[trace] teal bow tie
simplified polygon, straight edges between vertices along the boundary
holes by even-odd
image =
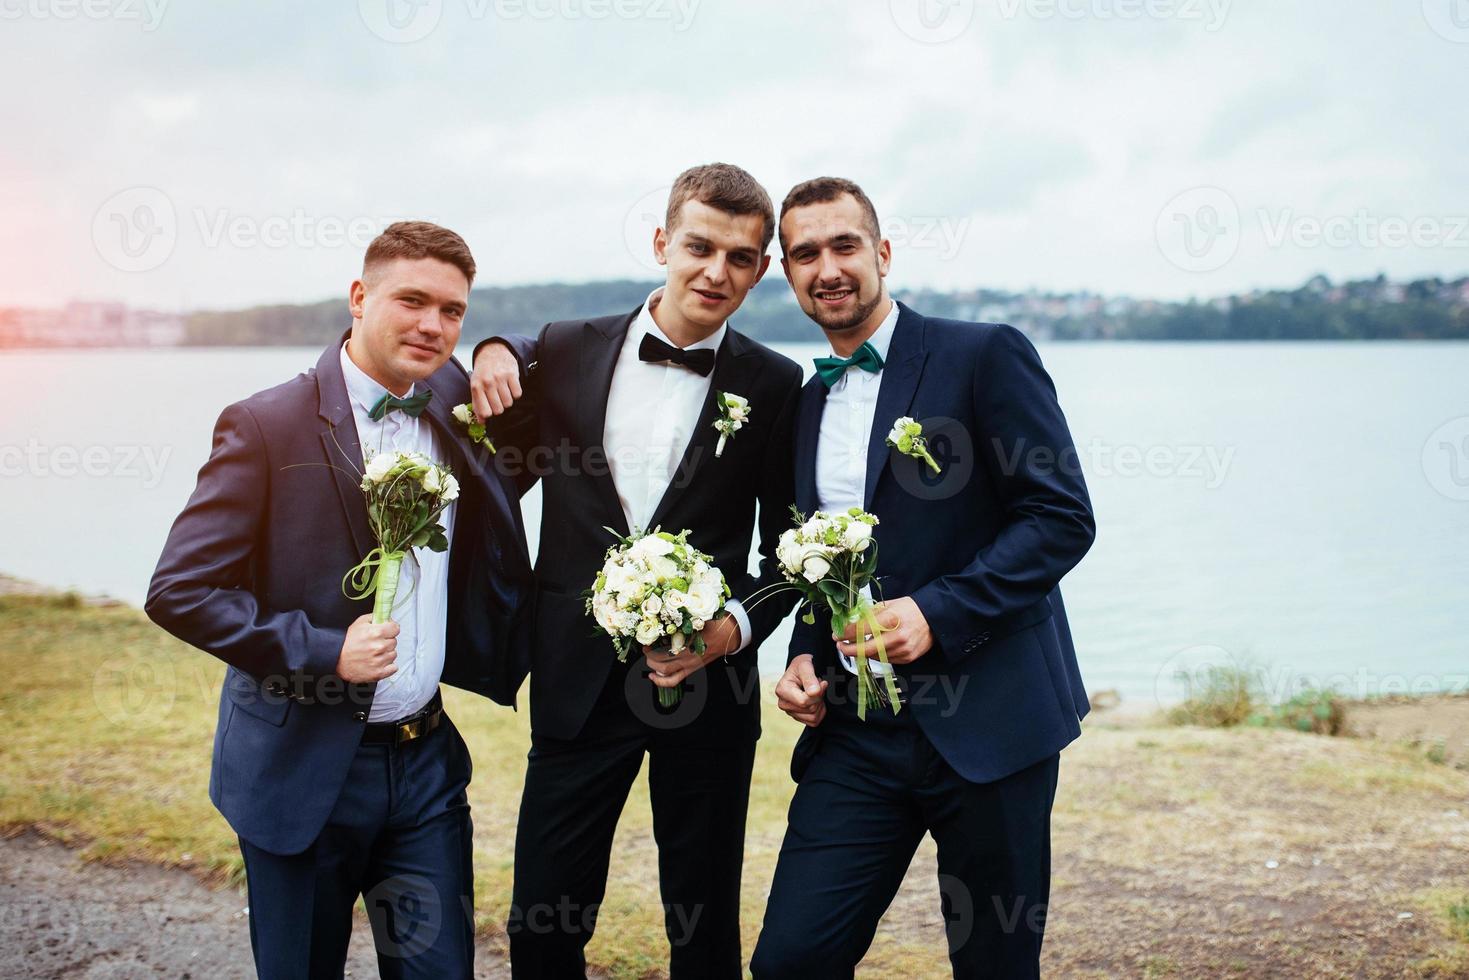
[[[375,421],[381,421],[389,411],[399,410],[411,417],[418,418],[430,402],[433,393],[431,389],[405,398],[399,398],[387,392],[370,408],[369,417]]]
[[[882,357],[870,342],[864,342],[850,358],[828,357],[816,358],[814,363],[818,374],[827,388],[832,388],[851,366],[875,374],[881,370],[884,362]]]

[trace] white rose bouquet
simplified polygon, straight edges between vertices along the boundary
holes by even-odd
[[[635,644],[673,653],[704,653],[704,643],[700,630],[721,611],[731,594],[721,570],[711,564],[712,558],[689,545],[687,529],[676,535],[656,529],[618,538],[619,543],[608,550],[605,562],[592,587],[586,593],[586,608],[600,630],[610,636],[621,660],[625,661]],[[681,699],[681,687],[659,689],[660,704],[670,708]]]
[[[856,507],[838,515],[818,511],[808,519],[793,509],[796,526],[783,532],[777,547],[777,559],[788,584],[800,592],[810,607],[803,618],[806,623],[815,623],[815,607],[822,606],[829,610],[832,633],[841,636],[850,625],[863,621],[881,663],[889,664],[871,601],[865,593],[876,579],[877,547],[872,535],[879,518]],[[896,714],[901,707],[891,668],[881,674],[886,691],[879,690],[865,649],[866,641],[859,630],[857,664],[859,717],[865,720],[866,710],[887,701]]]
[[[446,533],[439,520],[446,507],[459,496],[459,485],[449,468],[435,463],[425,455],[415,452],[386,451],[368,454],[360,485],[366,496],[369,523],[378,545],[343,577],[343,592],[352,600],[373,596],[373,623],[382,623],[390,619],[396,596],[402,563],[416,546],[440,553],[448,549]]]

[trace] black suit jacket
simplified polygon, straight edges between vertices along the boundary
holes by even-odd
[[[544,493],[531,650],[531,720],[534,734],[571,739],[581,731],[617,657],[609,639],[596,632],[583,599],[614,540],[607,528],[629,533],[602,444],[608,394],[619,351],[641,308],[628,314],[547,324],[537,338],[505,337],[525,371],[525,396],[501,426],[506,445],[496,457],[497,464],[527,487],[539,479]],[[719,349],[709,391],[676,474],[649,524],[673,532],[691,530],[690,543],[711,555],[748,611],[754,635],[745,649],[705,672],[709,690],[700,719],[711,723],[727,720],[754,736],[759,732],[757,648],[794,605],[789,593],[753,602],[751,597],[780,578],[774,555],[779,535],[790,523],[793,488],[792,430],[802,371],[794,362],[730,328]],[[751,418],[716,459],[716,392],[744,395],[751,403]],[[747,570],[758,510],[761,561],[758,574]]]
[[[217,423],[211,456],[200,471],[195,491],[172,527],[149,589],[145,610],[159,626],[229,664],[220,704],[210,788],[211,798],[240,836],[273,854],[298,853],[316,838],[338,796],[370,710],[375,684],[346,686],[334,671],[348,625],[372,608],[370,599],[351,601],[341,592],[342,575],[374,547],[359,477],[362,454],[340,364],[340,339],[325,351],[313,370],[226,408]],[[464,368],[452,360],[425,382],[434,394],[425,414],[461,484],[450,554],[444,681],[511,705],[524,672],[525,646],[518,614],[531,593],[531,576],[515,487],[473,457],[449,411],[470,397]]]

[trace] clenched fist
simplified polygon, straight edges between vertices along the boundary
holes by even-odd
[[[491,342],[483,346],[474,360],[470,385],[474,412],[482,420],[503,414],[522,394],[519,363],[508,346],[500,342]]]
[[[382,624],[373,624],[371,614],[364,614],[352,623],[347,632],[336,668],[336,674],[349,683],[367,683],[379,681],[395,673],[396,643],[401,628],[391,620]]]

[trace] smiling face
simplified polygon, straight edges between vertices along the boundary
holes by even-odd
[[[712,335],[738,309],[747,294],[768,268],[770,257],[763,252],[765,221],[760,214],[734,215],[693,199],[685,201],[671,230],[656,229],[653,248],[658,262],[667,267],[667,284],[656,314],[658,325],[683,347]]]
[[[467,307],[470,282],[458,267],[440,259],[428,258],[397,258],[374,263],[351,286],[350,307],[354,321],[348,354],[364,372],[397,395],[404,395],[413,384],[427,378],[446,363],[458,341]]]
[[[862,205],[848,193],[831,200],[790,208],[782,218],[780,227],[785,253],[781,263],[801,308],[835,340],[835,334],[873,332],[888,308],[884,279],[891,265],[891,244],[885,239],[876,242]]]

